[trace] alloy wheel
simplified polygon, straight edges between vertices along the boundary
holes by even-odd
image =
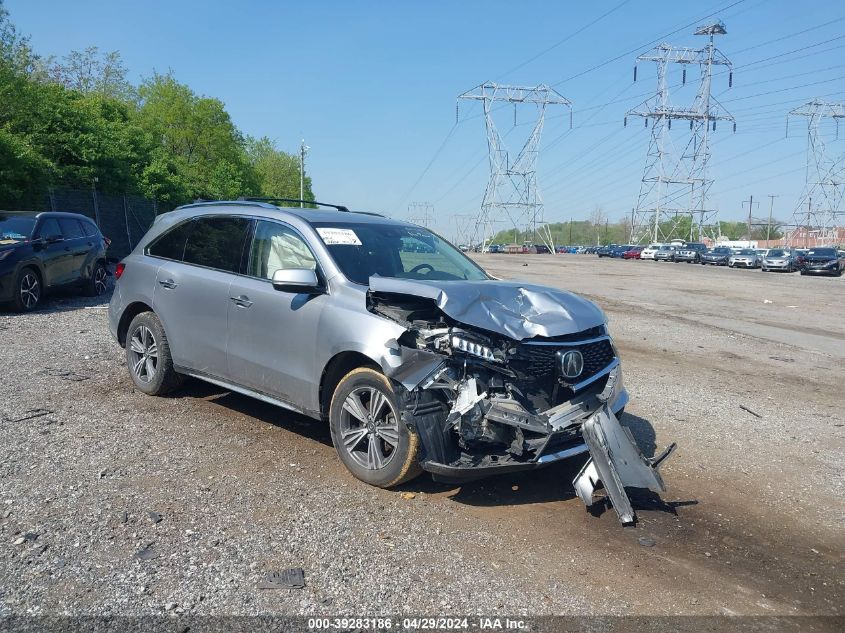
[[[107,286],[107,272],[103,266],[96,266],[94,274],[94,287],[97,296],[101,295],[106,292]]]
[[[158,353],[157,344],[151,330],[144,325],[140,325],[133,333],[129,340],[130,357],[132,364],[131,370],[136,378],[141,381],[147,383],[151,381],[156,374],[158,367]]]
[[[388,465],[395,455],[399,444],[398,417],[388,398],[379,389],[372,387],[360,387],[353,390],[343,402],[340,424],[342,447],[352,459],[361,466],[369,470],[379,470]]]
[[[20,289],[20,293],[21,301],[26,309],[33,309],[37,304],[40,298],[40,285],[37,277],[34,273],[28,272],[21,278]]]

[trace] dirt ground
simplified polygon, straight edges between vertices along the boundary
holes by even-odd
[[[171,398],[149,398],[132,389],[119,347],[109,337],[102,301],[59,297],[35,315],[0,314],[0,553],[0,613],[146,613],[171,611],[201,614],[309,613],[420,613],[841,615],[845,598],[845,413],[842,406],[845,371],[845,280],[664,263],[600,259],[586,255],[482,255],[476,259],[496,276],[571,289],[594,300],[608,313],[632,399],[623,419],[649,455],[675,440],[680,448],[661,470],[669,492],[634,496],[640,523],[623,529],[609,507],[587,512],[570,485],[579,463],[560,464],[525,475],[509,475],[462,486],[438,485],[425,476],[401,488],[414,498],[365,486],[348,475],[336,457],[323,424],[193,381]],[[262,592],[254,587],[268,569],[303,566],[307,588],[284,593]],[[157,558],[142,562],[135,555],[148,547]]]

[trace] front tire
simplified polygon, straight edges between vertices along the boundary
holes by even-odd
[[[130,323],[126,337],[126,362],[132,381],[139,390],[149,395],[163,395],[173,391],[181,385],[183,377],[175,371],[166,335],[159,319],[152,311],[139,313]]]
[[[36,270],[30,267],[24,267],[19,271],[15,281],[15,292],[13,302],[14,309],[19,312],[29,312],[33,311],[40,305],[43,294],[43,289],[40,276]]]
[[[372,368],[359,368],[350,372],[340,381],[333,394],[330,408],[329,419],[332,440],[339,457],[348,470],[358,479],[372,485],[383,488],[393,487],[417,477],[422,471],[418,462],[420,444],[418,435],[401,422],[397,401],[389,380],[382,374]]]

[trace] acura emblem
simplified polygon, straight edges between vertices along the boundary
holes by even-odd
[[[580,351],[574,350],[565,352],[561,356],[561,370],[564,377],[572,379],[581,375],[584,365],[583,357]]]

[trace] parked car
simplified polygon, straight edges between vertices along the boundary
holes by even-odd
[[[718,265],[727,266],[730,258],[732,254],[732,250],[728,247],[717,247],[701,253],[699,260],[702,265]]]
[[[620,246],[616,244],[609,244],[611,245],[602,246],[597,248],[596,253],[599,258],[606,257],[610,257],[612,250],[617,248]]]
[[[839,254],[835,248],[810,248],[806,254],[801,256],[797,261],[801,275],[813,274],[824,275],[841,276],[845,263],[845,259]]]
[[[106,293],[108,282],[106,251],[109,241],[104,238],[92,220],[79,214],[54,212],[44,212],[35,214],[0,214],[0,302],[9,302],[16,311],[32,311],[38,307],[47,293],[60,288],[79,289],[92,297]]]
[[[621,245],[612,247],[609,252],[609,257],[614,258],[623,258],[625,252],[629,251],[634,245]]]
[[[551,252],[548,246],[541,244],[536,244],[529,247],[529,252],[535,254],[550,254]]]
[[[659,247],[663,245],[662,243],[653,243],[646,246],[641,252],[640,259],[645,259],[654,260],[654,256],[657,251]]]
[[[762,272],[774,271],[776,270],[790,272],[797,270],[796,254],[790,249],[769,249],[766,255],[762,260],[761,265]]]
[[[592,302],[564,290],[494,279],[452,245],[422,227],[376,215],[337,210],[282,208],[263,202],[235,201],[186,205],[157,218],[148,233],[116,269],[117,283],[109,308],[110,331],[125,350],[128,374],[139,391],[155,396],[175,390],[187,375],[327,422],[340,460],[354,476],[374,486],[393,487],[427,470],[442,480],[459,481],[499,473],[533,469],[589,451],[605,477],[590,460],[572,484],[589,506],[599,478],[624,523],[631,521],[624,485],[663,490],[656,468],[672,448],[652,460],[645,460],[616,418],[628,401],[617,352],[608,333],[605,314]],[[424,253],[406,252],[406,245],[419,240],[430,248]]]
[[[757,254],[755,249],[742,249],[737,253],[733,254],[729,257],[728,264],[729,267],[756,268],[760,266],[761,261]]]
[[[644,247],[640,246],[635,246],[626,251],[622,255],[623,259],[640,259],[642,251]]]
[[[661,245],[657,250],[654,255],[655,261],[674,261],[675,251],[675,247],[670,245]]]
[[[687,243],[676,251],[674,261],[676,262],[699,263],[701,254],[707,250],[706,244],[701,243]]]

